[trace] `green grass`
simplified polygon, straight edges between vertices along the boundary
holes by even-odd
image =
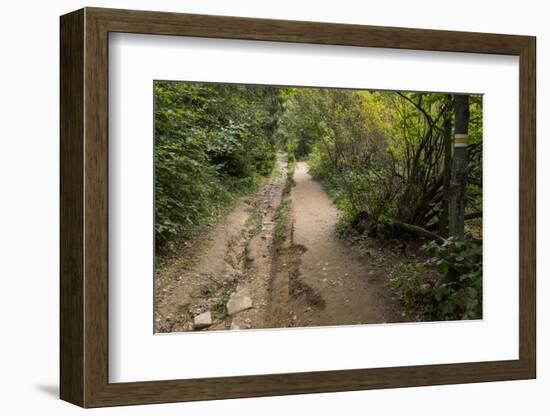
[[[283,189],[283,195],[287,195],[289,194],[291,189],[294,184],[294,175],[296,166],[296,162],[295,158],[290,158],[289,156],[289,161],[287,167],[287,175],[285,185]]]
[[[289,219],[289,215],[292,204],[291,200],[287,199],[281,203],[277,211],[275,218],[275,224],[274,228],[273,241],[276,247],[280,246],[284,242],[286,238],[286,227]]]
[[[219,316],[223,316],[227,315],[227,304],[232,293],[233,293],[233,289],[232,288],[228,288],[226,289],[225,289],[220,297],[212,307],[212,311]]]
[[[279,163],[278,159],[280,158],[280,154],[278,153],[277,155],[277,159],[270,174],[269,175],[269,180],[274,180],[280,175],[281,171],[280,163]]]

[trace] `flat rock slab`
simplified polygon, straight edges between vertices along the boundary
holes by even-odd
[[[197,315],[194,319],[193,329],[202,329],[208,327],[212,324],[212,320],[211,313],[212,312],[208,311]]]
[[[227,311],[229,315],[233,315],[245,310],[252,308],[253,305],[252,300],[250,297],[241,292],[234,292],[230,297],[227,306]]]

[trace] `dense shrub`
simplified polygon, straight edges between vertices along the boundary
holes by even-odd
[[[324,184],[327,191],[337,197],[337,201],[349,226],[360,232],[375,235],[399,232],[394,224],[398,222],[437,230],[439,221],[446,214],[443,200],[445,175],[450,172],[450,164],[445,164],[444,150],[452,123],[453,100],[450,94],[378,92],[347,90],[300,89],[293,92],[285,106],[285,112],[281,120],[280,135],[285,138],[289,152],[294,152],[299,159],[307,156],[311,173]],[[480,96],[472,96],[470,103],[471,120],[469,130],[470,142],[470,180],[467,205],[468,212],[481,212],[481,151],[482,131],[481,100]]]
[[[162,81],[154,83],[155,105],[155,238],[157,247],[160,251],[167,242],[177,237],[189,237],[202,225],[216,219],[234,198],[255,188],[258,182],[259,175],[267,175],[272,170],[275,160],[275,150],[274,133],[281,108],[281,103],[278,89],[267,87],[251,87]]]
[[[392,114],[381,101],[378,93],[346,91],[330,95],[328,107],[332,110],[325,117],[326,132],[315,144],[309,159],[310,172],[323,183],[328,192],[336,201],[343,214],[343,218],[353,229],[371,234],[394,213],[394,196],[401,184],[391,170],[391,160],[389,156],[387,138],[390,134]]]
[[[482,253],[480,244],[472,241],[464,241],[450,238],[440,245],[434,242],[425,245],[421,248],[425,255],[429,256],[425,261],[413,264],[400,263],[395,266],[390,280],[389,285],[402,303],[404,314],[420,321],[435,320],[480,319],[482,315]]]

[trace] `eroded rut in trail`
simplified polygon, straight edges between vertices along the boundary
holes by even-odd
[[[271,275],[271,243],[274,217],[281,200],[286,178],[287,159],[285,155],[278,157],[276,173],[270,180],[253,195],[241,199],[232,211],[219,224],[214,224],[171,255],[169,261],[155,274],[155,332],[180,332],[196,329],[195,320],[198,316],[204,317],[199,329],[212,330],[221,329],[254,328],[263,327],[264,316],[262,312],[267,304],[269,283]],[[250,300],[252,307],[231,315],[227,313],[228,300],[232,294],[238,294],[240,300]]]
[[[386,286],[388,269],[387,265],[377,263],[375,255],[371,255],[372,251],[363,254],[346,244],[336,236],[335,227],[338,220],[338,210],[328,197],[320,184],[312,179],[308,172],[307,163],[298,162],[294,177],[295,185],[291,191],[292,209],[292,240],[290,244],[288,256],[283,255],[277,262],[281,264],[290,264],[288,279],[291,293],[295,292],[294,303],[288,313],[287,326],[303,326],[336,325],[395,322],[400,320],[397,304],[391,298]],[[293,247],[300,247],[300,254],[298,260],[293,252]]]
[[[223,222],[212,226],[174,255],[170,261],[155,275],[155,332],[177,332],[197,329],[208,330],[314,326],[397,322],[401,320],[398,307],[385,286],[392,254],[375,247],[365,252],[355,250],[336,236],[335,227],[338,220],[338,211],[319,184],[309,175],[306,163],[298,162],[294,177],[294,184],[289,194],[285,194],[286,170],[287,165],[286,156],[280,156],[278,173],[254,195],[241,200]],[[286,219],[274,239],[278,210],[284,200],[290,206]]]

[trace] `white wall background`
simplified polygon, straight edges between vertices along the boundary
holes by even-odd
[[[550,34],[544,2],[532,0],[514,1],[484,1],[461,0],[460,5],[429,0],[390,0],[369,3],[351,0],[311,1],[282,0],[266,2],[247,0],[218,1],[214,0],[156,0],[84,1],[53,0],[46,2],[21,0],[17,2],[4,2],[0,17],[1,45],[0,88],[0,180],[2,195],[0,207],[0,320],[2,329],[0,347],[0,410],[2,414],[44,414],[69,415],[84,412],[78,408],[58,400],[58,162],[59,15],[84,6],[96,6],[286,19],[537,35],[538,39],[538,250],[539,378],[534,381],[509,382],[266,398],[119,408],[87,411],[88,414],[119,415],[233,415],[256,414],[269,415],[314,413],[318,415],[351,414],[463,415],[467,414],[546,415],[550,408],[550,361],[546,360],[544,349],[550,332],[542,330],[549,312],[542,303],[550,300],[550,294],[544,280],[549,263],[544,257],[544,249],[550,237],[550,227],[543,217],[543,211],[549,208],[550,200],[543,188],[549,174],[542,164],[550,162],[550,147],[544,140],[543,120],[546,102],[550,101],[550,89],[545,62],[550,53]]]

